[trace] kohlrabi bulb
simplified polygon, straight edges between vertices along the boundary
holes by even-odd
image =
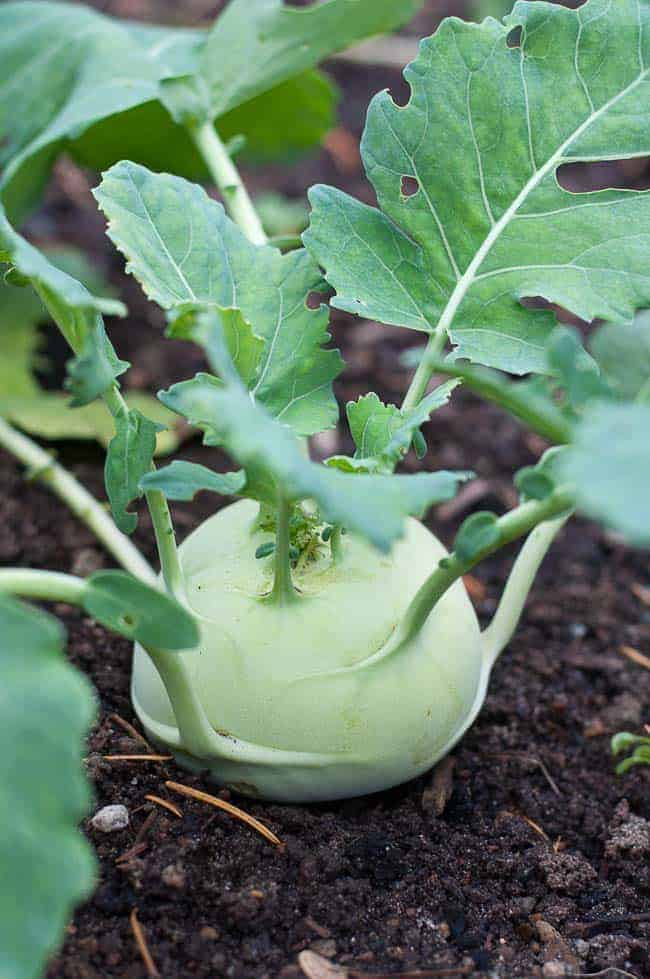
[[[355,669],[383,647],[395,630],[416,591],[447,551],[420,522],[408,520],[403,538],[384,556],[353,535],[345,536],[340,564],[333,563],[327,546],[321,556],[293,574],[298,599],[286,607],[262,599],[272,586],[272,558],[255,559],[255,550],[268,536],[255,529],[256,505],[244,500],[224,509],[201,525],[180,548],[189,604],[200,622],[201,642],[198,650],[180,654],[186,661],[191,683],[224,750],[209,758],[192,758],[182,744],[170,700],[153,662],[141,648],[136,648],[132,691],[135,708],[150,737],[170,744],[181,761],[247,793],[288,801],[313,801],[365,794],[399,784],[427,770],[457,740],[474,717],[484,695],[486,673],[478,622],[461,580],[455,584],[438,603],[416,638],[396,655]]]

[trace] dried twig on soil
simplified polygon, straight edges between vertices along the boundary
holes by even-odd
[[[629,659],[646,669],[650,670],[650,658],[634,648],[626,645],[619,646],[619,651]]]
[[[112,713],[109,717],[109,721],[113,722],[119,726],[135,740],[143,744],[150,753],[152,750],[151,746],[144,736],[129,722],[116,713]]]
[[[140,842],[136,841],[129,849],[125,851],[115,859],[115,865],[122,866],[148,849],[148,844],[145,842]]]
[[[130,918],[130,923],[135,940],[139,951],[145,965],[148,977],[161,977],[159,973],[147,945],[144,931],[137,917],[137,909],[135,908],[131,911]]]
[[[644,912],[640,913],[634,913],[609,917],[601,917],[588,922],[574,922],[567,924],[565,930],[567,934],[578,935],[591,931],[593,929],[604,929],[614,927],[625,924],[635,924],[650,921],[650,912]]]
[[[453,793],[453,773],[455,765],[454,757],[446,756],[435,768],[431,784],[424,791],[422,797],[422,808],[428,811],[432,810],[436,816],[442,815],[447,804]]]
[[[445,968],[430,970],[417,970],[400,973],[369,973],[347,968],[339,965],[310,950],[302,951],[298,958],[299,965],[307,979],[442,979],[453,976],[464,975],[471,971],[471,967],[466,966]]]
[[[534,765],[538,767],[546,779],[553,792],[558,796],[563,796],[556,782],[552,777],[545,763],[539,757],[530,755],[524,752],[486,752],[487,756],[493,758],[520,760]]]
[[[512,812],[507,814],[521,819],[527,823],[531,828],[547,842],[550,843],[550,838],[539,824],[523,813],[517,812]]]
[[[148,832],[155,822],[157,818],[157,811],[154,810],[149,812],[147,816],[141,825],[135,837],[135,843],[139,843]]]
[[[163,762],[171,760],[173,756],[169,755],[145,754],[117,754],[115,755],[104,755],[103,760],[111,762],[122,761],[128,761]]]
[[[282,841],[265,825],[239,808],[212,795],[172,781],[166,781],[165,785],[170,790],[216,807],[230,814],[253,828],[270,842],[280,848],[284,847]]]
[[[179,818],[183,818],[183,813],[176,805],[165,799],[153,794],[145,794],[145,799],[166,809]]]

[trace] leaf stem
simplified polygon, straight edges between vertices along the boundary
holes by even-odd
[[[402,412],[407,412],[416,408],[424,396],[429,382],[434,371],[435,363],[444,349],[447,338],[445,330],[436,328],[429,338],[422,357],[413,377],[401,407]]]
[[[330,539],[331,554],[333,563],[337,565],[341,561],[343,556],[342,539],[342,527],[339,523],[333,527]]]
[[[168,503],[163,493],[156,489],[144,494],[152,521],[163,578],[168,592],[183,604],[185,598],[184,577],[177,548],[174,528]],[[115,419],[128,413],[128,407],[116,383],[115,384],[105,392],[103,398],[111,414]],[[152,462],[151,470],[155,472],[155,466]]]
[[[186,661],[180,653],[150,647],[146,647],[147,652],[156,666],[169,696],[177,723],[183,749],[200,758],[207,758],[215,756],[217,737],[207,718],[190,678]],[[83,594],[87,584],[85,580],[69,574],[20,568],[0,569],[0,592],[32,599],[63,602],[83,607]]]
[[[543,501],[527,501],[498,519],[497,524],[499,535],[497,540],[480,552],[464,560],[453,551],[422,585],[411,602],[395,635],[395,643],[399,646],[405,645],[415,637],[440,599],[455,582],[481,561],[511,542],[523,536],[545,521],[551,520],[572,509],[574,502],[572,493],[568,489],[560,488]]]
[[[75,605],[80,605],[86,582],[81,578],[71,575],[62,573],[29,569],[16,568],[0,569],[0,592],[40,600],[66,602]]]
[[[464,386],[475,392],[486,400],[496,404],[541,436],[554,444],[565,444],[571,441],[572,426],[560,409],[551,401],[535,396],[524,388],[520,388],[525,382],[508,380],[487,368],[475,368],[454,362],[448,363],[439,361],[433,365],[434,372],[461,379]]]
[[[178,585],[183,582],[183,576],[178,555],[171,516],[166,499],[160,494],[161,500],[155,500],[153,508],[147,494],[147,502],[152,518],[163,576],[167,589],[177,599],[182,600],[184,592]],[[114,419],[126,416],[129,410],[118,385],[116,381],[102,394],[102,399]],[[140,572],[126,565],[118,558],[125,568],[152,584],[157,585],[157,578],[150,566],[110,519],[107,515],[106,519],[114,529],[114,533],[129,544],[132,552],[137,553],[140,560]],[[79,354],[78,344],[65,328],[57,315],[57,309],[48,299],[47,294],[44,290],[34,287],[63,336],[75,354]],[[92,526],[99,539],[106,543],[104,537]],[[66,496],[59,493],[66,502]],[[161,550],[161,542],[165,542]],[[146,575],[142,572],[146,567]],[[156,468],[152,462],[152,469]]]
[[[0,445],[26,465],[30,475],[53,491],[92,532],[123,568],[148,584],[156,584],[156,575],[151,567],[126,535],[119,530],[100,502],[78,482],[72,474],[53,459],[51,455],[29,438],[16,430],[4,420],[0,418]]]
[[[286,500],[280,499],[278,503],[277,514],[276,544],[274,554],[274,581],[272,590],[269,597],[271,601],[279,605],[288,605],[296,600],[297,594],[292,581],[290,555],[290,528],[291,506]]]
[[[268,240],[257,212],[227,149],[210,121],[198,127],[187,128],[204,160],[208,169],[223,197],[227,209],[233,219],[255,245],[264,245]]]

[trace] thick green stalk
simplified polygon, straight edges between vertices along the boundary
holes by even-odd
[[[184,578],[176,544],[175,534],[169,506],[165,497],[160,491],[150,491],[145,497],[151,515],[163,577],[167,589],[178,601],[183,601],[185,597]],[[128,407],[116,383],[102,396],[114,419],[128,414]],[[153,462],[150,469],[155,470]]]
[[[434,369],[433,365],[444,349],[446,342],[446,334],[444,330],[436,329],[430,336],[421,360],[416,370],[402,404],[402,411],[410,411],[417,407],[425,394]]]
[[[341,561],[343,556],[342,537],[342,526],[338,524],[333,527],[330,540],[331,553],[333,562],[337,565]]]
[[[5,421],[0,418],[0,445],[28,467],[28,476],[42,483],[55,493],[92,532],[124,569],[148,584],[156,584],[156,574],[128,537],[119,530],[101,503],[97,500],[62,466],[47,452],[25,435],[17,431]]]
[[[28,569],[14,568],[0,570],[0,593],[4,593],[38,600],[64,602],[79,606],[87,583],[82,579],[72,575],[61,573]]]
[[[297,594],[292,581],[290,551],[290,529],[291,505],[284,500],[279,500],[277,510],[276,546],[274,552],[274,581],[272,590],[269,597],[271,601],[279,605],[288,605],[296,600]]]
[[[497,615],[484,634],[484,648],[491,664],[512,634],[534,575],[553,538],[564,522],[574,505],[572,493],[562,487],[543,501],[528,501],[501,517],[497,522],[499,534],[494,543],[473,555],[471,559],[463,559],[453,552],[439,564],[415,595],[396,630],[385,645],[374,654],[349,668],[353,670],[365,669],[405,650],[416,637],[439,601],[454,583],[481,561],[511,542],[536,530],[542,532],[527,542],[514,568]]]
[[[481,561],[513,541],[527,534],[541,523],[556,518],[574,506],[573,496],[568,490],[558,489],[544,501],[527,501],[497,520],[499,535],[493,543],[467,560],[452,552],[422,585],[409,606],[395,636],[395,641],[400,646],[406,644],[415,637],[440,599],[455,582]]]
[[[221,140],[210,121],[199,127],[187,128],[223,197],[227,209],[233,219],[252,242],[257,245],[266,244],[268,240],[256,210],[226,147]]]
[[[433,370],[462,380],[464,385],[485,399],[499,406],[523,423],[530,429],[554,444],[567,444],[571,439],[571,424],[556,405],[551,401],[532,394],[522,386],[525,382],[510,381],[487,368],[476,368],[456,363],[438,362],[433,364]]]

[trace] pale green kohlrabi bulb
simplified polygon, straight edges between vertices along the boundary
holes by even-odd
[[[149,736],[171,747],[181,762],[197,770],[207,769],[217,780],[246,793],[286,801],[314,801],[361,795],[399,784],[427,770],[464,733],[483,701],[487,676],[478,622],[462,582],[457,582],[440,600],[417,637],[398,655],[359,669],[353,667],[379,651],[393,632],[416,591],[447,551],[421,523],[409,519],[404,537],[384,556],[353,535],[345,536],[341,563],[333,564],[327,547],[320,558],[293,576],[300,598],[286,607],[260,600],[271,587],[272,559],[255,559],[256,548],[269,537],[254,529],[257,506],[248,500],[226,507],[203,524],[182,544],[180,555],[187,582],[188,601],[201,623],[200,648],[183,654],[191,684],[215,733],[215,752],[210,758],[193,758],[184,747],[169,698],[153,662],[143,650],[136,646],[132,690],[134,707]]]

